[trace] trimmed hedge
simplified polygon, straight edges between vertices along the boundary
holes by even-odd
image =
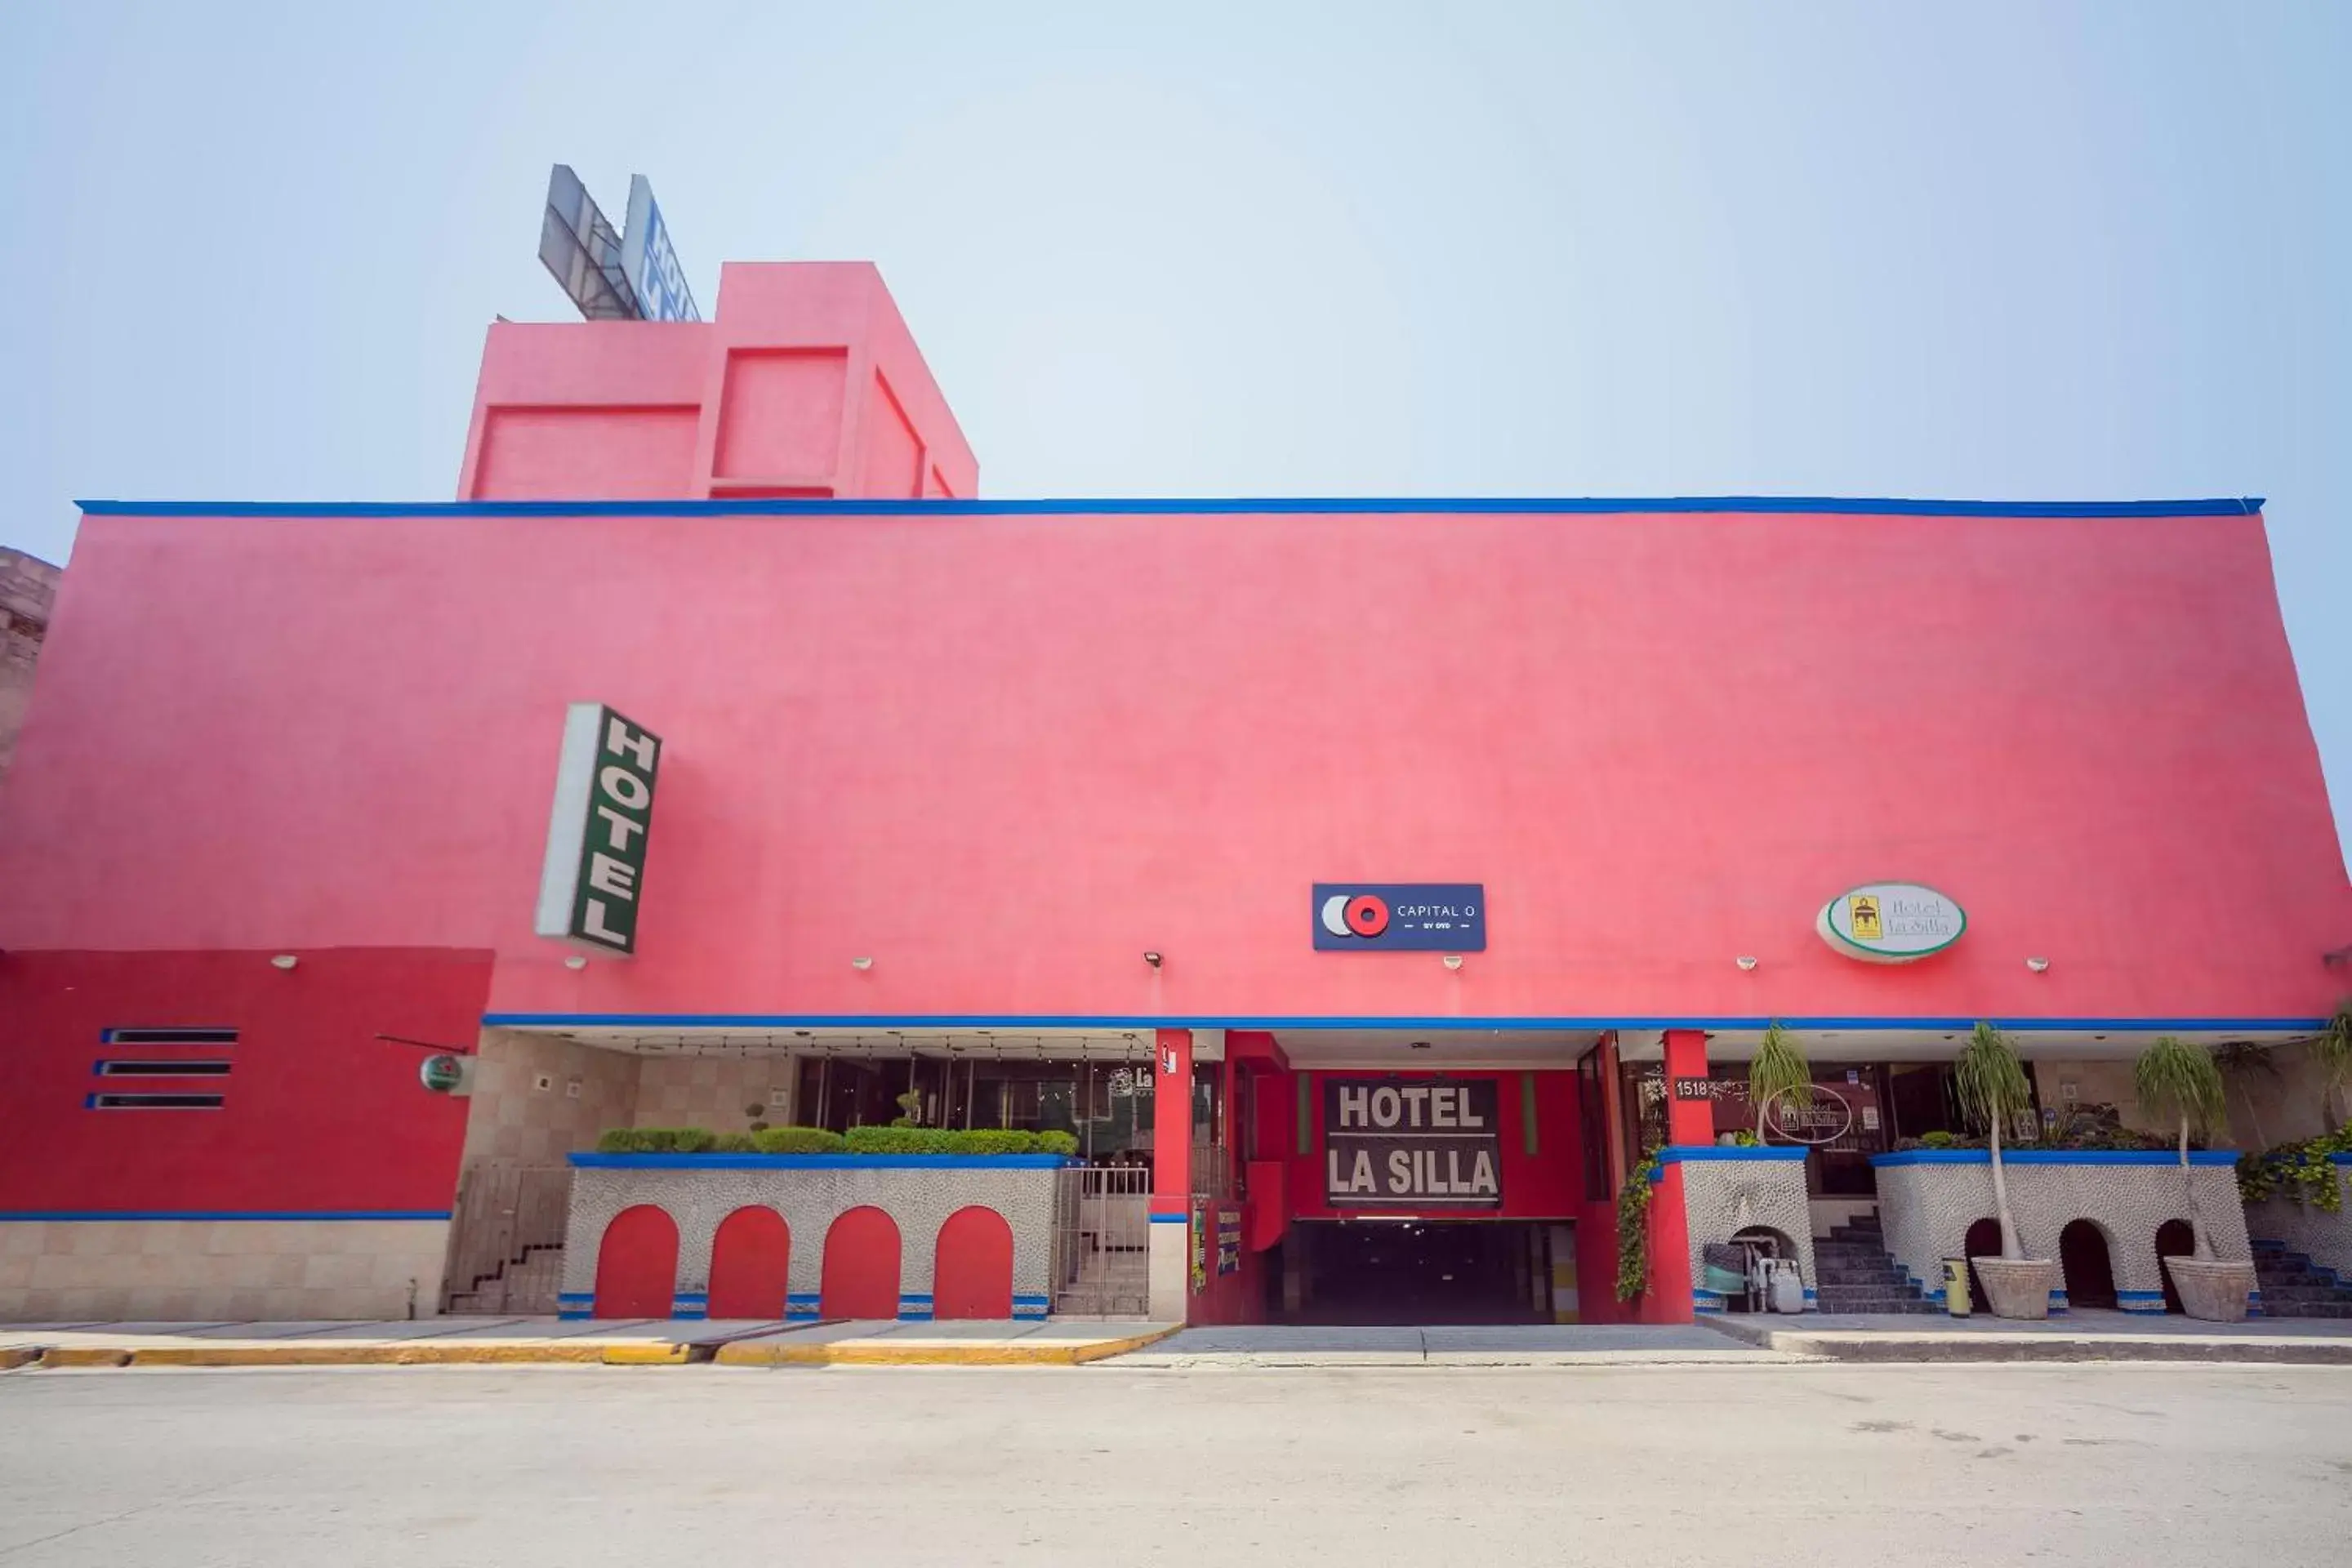
[[[958,1130],[863,1125],[850,1130],[845,1136],[848,1152],[865,1153],[919,1153],[982,1155],[1044,1153],[1068,1155],[1076,1153],[1076,1139],[1066,1131],[1035,1132],[992,1129]]]
[[[717,1133],[696,1128],[641,1128],[608,1130],[598,1138],[597,1152],[610,1153],[697,1153],[700,1152],[818,1153],[845,1152],[860,1153],[1017,1154],[1038,1153],[1075,1155],[1077,1139],[1064,1131],[1034,1132],[990,1129],[955,1130],[864,1125],[845,1134],[807,1127],[770,1128],[760,1131]]]

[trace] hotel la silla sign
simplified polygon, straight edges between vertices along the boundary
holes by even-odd
[[[1956,901],[1933,889],[1906,882],[1868,883],[1840,894],[1822,908],[1816,929],[1829,945],[1846,955],[1868,962],[1893,963],[1915,962],[1951,946],[1967,929],[1967,914]]]
[[[1394,1207],[1498,1207],[1501,1202],[1498,1095],[1494,1080],[1409,1079],[1402,1078],[1327,1077],[1323,1079],[1327,1205],[1335,1208]]]
[[[578,702],[569,705],[562,741],[534,932],[597,952],[625,955],[634,952],[661,740],[603,703]]]

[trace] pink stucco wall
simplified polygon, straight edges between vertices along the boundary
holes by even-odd
[[[467,500],[567,500],[792,496],[898,500],[976,495],[977,461],[878,272],[870,263],[774,263],[724,266],[714,320],[706,323],[495,323],[488,331],[457,494]]]
[[[436,945],[495,949],[494,1011],[1188,1016],[2311,1017],[2335,1000],[2317,954],[2352,937],[2352,902],[2276,605],[2260,519],[1460,514],[1428,512],[594,516],[91,517],[84,522],[0,823],[0,949]],[[572,973],[529,929],[563,704],[608,700],[667,738],[638,958]],[[1484,880],[1492,948],[1449,973],[1431,955],[1328,955],[1309,947],[1311,880]],[[1930,963],[1883,969],[1836,957],[1811,930],[1825,898],[1881,877],[1930,882],[1969,909],[1969,937]]]

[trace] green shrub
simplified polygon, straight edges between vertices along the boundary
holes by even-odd
[[[844,1137],[845,1149],[856,1153],[996,1155],[1045,1152],[1067,1156],[1076,1152],[1076,1140],[1070,1133],[995,1129],[952,1130],[895,1126],[853,1127]]]
[[[752,1133],[747,1132],[730,1132],[716,1133],[711,1145],[711,1152],[724,1153],[748,1153],[755,1151]]]
[[[718,1136],[709,1130],[695,1128],[636,1128],[609,1130],[598,1137],[598,1152],[622,1153],[702,1152],[713,1149]]]
[[[839,1152],[845,1146],[842,1134],[820,1129],[796,1126],[786,1126],[754,1131],[751,1137],[752,1145],[759,1152],[768,1154]]]
[[[1016,1130],[976,1129],[957,1134],[961,1142],[953,1152],[980,1155],[1024,1154],[1036,1152],[1038,1134]]]

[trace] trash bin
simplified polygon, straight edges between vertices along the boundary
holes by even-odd
[[[1805,1310],[1804,1289],[1801,1269],[1796,1259],[1774,1259],[1770,1265],[1771,1309],[1775,1313],[1800,1314]]]
[[[1961,1258],[1947,1258],[1943,1259],[1945,1304],[1948,1313],[1953,1316],[1969,1316],[1972,1310],[1967,1259]]]

